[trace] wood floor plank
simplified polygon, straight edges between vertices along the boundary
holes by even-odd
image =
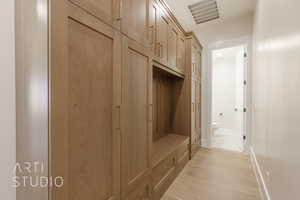
[[[252,169],[249,156],[241,153],[234,152],[216,149],[200,149],[193,158],[187,165],[162,198],[162,200],[260,200],[260,197],[258,187],[253,169]]]

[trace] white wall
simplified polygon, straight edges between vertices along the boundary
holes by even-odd
[[[203,45],[204,47],[202,55],[202,72],[203,76],[202,81],[202,142],[203,146],[210,146],[211,126],[211,98],[212,94],[211,75],[212,74],[211,67],[211,51],[215,49],[219,49],[229,47],[245,44],[248,46],[248,64],[247,71],[248,75],[247,79],[250,84],[251,80],[251,72],[252,44],[253,22],[253,14],[245,16],[236,19],[224,22],[220,24],[214,23],[208,26],[204,26],[195,31],[195,33]],[[247,112],[247,121],[246,125],[247,133],[247,138],[251,138],[251,112]],[[247,85],[247,98],[250,98],[251,94],[251,86]],[[245,151],[248,152],[248,148],[250,143],[250,139],[248,139],[245,147]],[[247,101],[247,107],[249,108],[252,106],[251,101]]]
[[[14,0],[8,0],[6,1],[0,1],[0,22],[1,26],[0,31],[0,100],[0,191],[1,199],[6,200],[15,200],[15,189],[11,187],[12,183],[13,167],[15,163],[15,148],[16,150],[15,141],[15,83],[14,38]]]
[[[299,124],[300,120],[300,23],[299,25],[300,14],[299,10],[300,6],[300,0],[260,0],[258,3],[254,30],[255,58],[253,69],[253,152],[256,156],[266,188],[269,194],[270,199],[275,200],[295,200],[300,198],[300,128]],[[268,195],[265,195],[267,200]]]

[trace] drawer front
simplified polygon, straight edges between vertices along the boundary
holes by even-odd
[[[153,169],[152,174],[152,182],[153,186],[155,186],[161,182],[169,173],[170,171],[175,169],[176,165],[176,154],[174,153],[163,161]]]
[[[187,152],[180,158],[182,159],[179,159],[177,165],[176,172],[177,176],[182,170],[185,166],[189,160],[189,153]]]
[[[147,178],[147,180],[141,184],[127,196],[126,200],[150,200],[151,192],[151,187],[150,182]]]
[[[151,200],[160,200],[161,198],[164,194],[175,179],[177,174],[177,168],[172,168],[164,177],[154,188],[152,192]]]
[[[189,144],[190,143],[186,142],[180,146],[177,151],[177,158],[179,163],[180,161],[183,157],[184,157],[187,152],[188,154]]]

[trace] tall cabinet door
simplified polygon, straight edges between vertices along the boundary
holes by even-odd
[[[110,25],[112,25],[117,28],[120,28],[120,1],[122,0],[68,0],[73,3],[95,16],[99,19]]]
[[[74,4],[66,1],[53,1],[53,15],[51,34],[51,57],[50,73],[51,80],[50,95],[51,93],[50,129],[51,133],[50,176],[64,176],[64,189],[51,188],[51,195],[53,199],[62,200],[120,200],[120,136],[119,109],[121,105],[121,34],[113,28]]]
[[[122,1],[122,22],[121,29],[123,33],[132,39],[146,46],[150,46],[149,29],[150,29],[149,20],[149,0],[126,0]]]
[[[122,197],[125,198],[132,195],[132,193],[136,193],[137,188],[142,196],[138,199],[147,199],[150,193],[149,176],[151,167],[150,146],[152,142],[151,116],[152,112],[150,109],[152,104],[150,100],[151,81],[150,79],[152,72],[152,60],[148,49],[129,39],[124,36],[123,39],[123,60],[122,77],[122,107],[121,111],[122,115],[122,122],[121,126],[122,134],[122,162],[121,166],[122,180]],[[142,188],[138,187],[142,185],[146,186]]]

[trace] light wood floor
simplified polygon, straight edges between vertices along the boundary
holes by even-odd
[[[258,187],[254,173],[252,169],[249,156],[239,153],[214,149],[200,149],[171,186],[162,199],[163,200],[260,200]]]

